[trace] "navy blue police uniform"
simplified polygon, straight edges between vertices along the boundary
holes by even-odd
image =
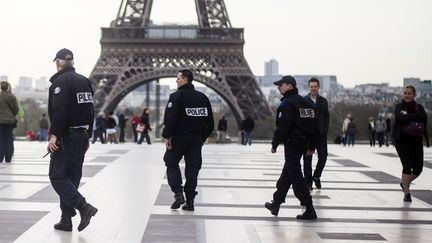
[[[309,191],[306,185],[301,169],[300,161],[303,154],[308,150],[314,150],[318,134],[316,130],[317,124],[315,117],[315,112],[312,106],[302,96],[298,95],[298,91],[295,87],[295,79],[290,76],[294,81],[294,89],[285,92],[276,113],[276,129],[272,141],[272,149],[276,150],[280,143],[284,143],[284,149],[285,161],[281,175],[276,184],[277,189],[273,196],[273,203],[267,202],[265,206],[270,210],[272,214],[277,215],[279,210],[280,204],[284,203],[289,189],[292,185],[294,191],[294,195],[298,198],[302,206],[306,206],[306,210],[305,214],[296,216],[299,219],[316,219],[316,214],[312,205],[312,199]]]
[[[85,198],[77,191],[81,180],[84,157],[89,145],[89,138],[92,133],[92,128],[94,116],[93,99],[93,91],[90,80],[83,76],[76,73],[74,68],[70,66],[62,69],[50,78],[51,85],[49,89],[48,111],[51,123],[50,134],[55,135],[59,144],[59,149],[51,154],[51,158],[49,172],[49,177],[52,185],[60,198],[60,206],[62,213],[62,222],[70,222],[70,218],[76,214],[75,209],[80,210],[86,202]],[[71,225],[66,228],[59,227],[63,230],[71,231]],[[91,208],[93,214],[97,213],[97,209]],[[79,230],[81,230],[87,226],[80,225]],[[83,215],[80,219],[83,221]]]
[[[214,127],[214,120],[211,105],[209,99],[203,93],[196,91],[194,87],[190,82],[178,88],[178,90],[170,95],[166,108],[164,118],[164,127],[162,137],[166,139],[171,139],[172,149],[166,151],[164,158],[165,164],[167,168],[167,175],[168,183],[171,189],[175,194],[176,199],[183,196],[182,177],[179,166],[180,159],[184,156],[185,164],[185,173],[186,181],[184,185],[184,190],[187,201],[193,201],[197,193],[195,190],[197,186],[197,177],[202,164],[202,159],[201,150],[203,144],[213,131]]]

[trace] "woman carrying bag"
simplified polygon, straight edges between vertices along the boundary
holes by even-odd
[[[395,146],[403,167],[400,185],[404,193],[404,202],[412,202],[410,191],[410,183],[416,179],[419,176],[423,169],[424,158],[422,137],[425,136],[427,145],[429,148],[429,143],[426,130],[427,116],[425,111],[422,105],[416,103],[414,99],[416,94],[416,90],[413,86],[409,85],[404,88],[403,100],[395,106],[395,121],[393,131],[393,135]]]

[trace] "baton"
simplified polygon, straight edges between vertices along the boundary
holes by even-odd
[[[42,158],[44,158],[52,152],[48,151]]]

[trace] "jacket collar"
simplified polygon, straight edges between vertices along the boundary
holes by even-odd
[[[194,89],[194,85],[190,83],[188,83],[178,88],[178,90],[189,89]]]
[[[49,81],[52,83],[61,75],[64,73],[73,71],[74,73],[75,69],[75,68],[71,66],[67,67],[66,67],[59,71],[51,77]]]
[[[287,98],[292,95],[298,94],[298,90],[299,89],[295,88],[294,89],[287,91],[284,93],[282,99],[281,97],[281,101]]]

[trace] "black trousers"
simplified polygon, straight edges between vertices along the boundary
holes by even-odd
[[[11,124],[0,124],[0,164],[4,159],[5,161],[6,162],[11,162],[12,157],[14,152],[13,133],[14,124],[13,123]]]
[[[147,144],[151,144],[151,142],[150,137],[148,133],[148,129],[144,129],[144,130],[141,134],[140,132],[140,137],[138,143],[138,144],[142,144],[142,143],[145,137]]]
[[[182,192],[182,175],[179,167],[179,163],[182,157],[184,157],[185,163],[185,173],[186,181],[184,186],[184,190],[187,199],[194,199],[197,193],[196,191],[198,174],[201,168],[202,162],[201,150],[203,142],[200,134],[196,135],[192,133],[187,135],[179,135],[172,138],[172,144],[173,148],[171,150],[167,150],[164,156],[165,164],[167,168],[167,175],[168,183],[174,193]]]
[[[120,127],[120,129],[119,142],[123,142],[124,144],[125,140],[125,127]]]
[[[132,129],[134,142],[136,143],[137,142],[137,138],[138,134],[136,130],[137,126],[137,124],[132,124]]]
[[[424,155],[422,138],[420,136],[419,138],[403,139],[395,141],[395,147],[401,161],[403,167],[402,174],[412,175],[410,174],[419,175],[422,173],[424,162]]]
[[[294,191],[294,195],[299,199],[301,205],[304,206],[310,201],[312,200],[308,189],[306,185],[305,180],[302,173],[301,168],[300,160],[302,156],[306,151],[305,146],[300,144],[286,144],[284,150],[285,148],[285,163],[281,174],[278,180],[276,185],[277,189],[273,196],[273,201],[278,204],[284,203],[289,189],[292,185]]]
[[[89,140],[86,132],[76,132],[66,135],[65,135],[60,146],[61,148],[51,154],[51,158],[49,172],[49,178],[54,189],[60,197],[60,206],[63,217],[71,217],[76,214],[75,209],[80,207],[85,203],[85,199],[78,191],[78,189],[82,175],[82,171],[84,156],[88,147]]]
[[[312,186],[312,177],[319,178],[321,177],[323,170],[325,166],[328,154],[327,145],[327,134],[326,133],[322,134],[321,134],[316,148],[318,156],[318,161],[314,172],[312,176],[312,155],[304,155],[303,158],[304,163],[303,170],[306,183],[308,186]]]
[[[103,144],[105,143],[105,139],[104,138],[103,133],[105,129],[101,129],[97,128],[99,129],[94,130],[94,133],[92,143],[95,143],[99,137],[101,143]]]

